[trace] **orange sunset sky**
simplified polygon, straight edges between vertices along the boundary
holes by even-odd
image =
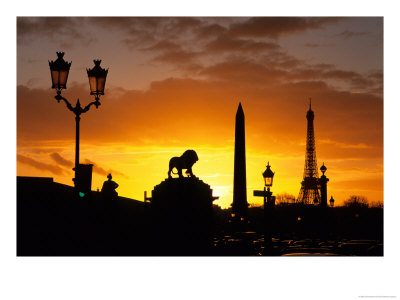
[[[56,51],[65,51],[65,61],[72,61],[67,87],[62,94],[74,105],[78,97],[83,106],[94,100],[90,95],[86,68],[93,68],[93,59],[102,59],[102,66],[109,69],[105,93],[101,98],[101,106],[82,115],[80,135],[80,163],[94,163],[93,190],[100,189],[109,171],[120,186],[117,190],[121,196],[142,200],[144,191],[149,192],[167,176],[169,158],[180,155],[187,149],[195,149],[200,159],[193,167],[194,174],[212,187],[219,198],[215,203],[226,209],[232,203],[235,114],[240,101],[245,112],[248,203],[261,204],[262,200],[253,196],[253,190],[263,188],[262,174],[268,161],[275,173],[273,195],[288,193],[298,197],[304,169],[308,98],[312,97],[318,168],[325,162],[328,179],[328,199],[332,195],[339,206],[351,195],[363,195],[370,201],[383,201],[383,17],[315,17],[309,18],[279,17],[129,18],[83,18],[17,17],[17,176],[52,176],[56,182],[72,185],[75,144],[75,122],[73,113],[53,98],[48,60],[56,60]]]

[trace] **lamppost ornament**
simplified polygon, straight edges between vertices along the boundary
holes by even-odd
[[[327,170],[326,165],[325,167],[324,162],[320,169],[323,175],[324,175],[324,174]]]
[[[79,127],[80,115],[88,111],[93,104],[97,109],[100,104],[100,95],[104,95],[105,84],[108,71],[104,69],[100,66],[101,60],[94,60],[95,66],[91,69],[87,69],[88,79],[89,77],[90,95],[95,95],[95,101],[91,102],[83,108],[81,106],[78,98],[74,108],[67,99],[61,95],[61,90],[66,89],[66,85],[70,68],[72,62],[66,62],[64,59],[64,52],[57,52],[57,59],[54,61],[49,61],[50,71],[51,72],[52,88],[57,90],[57,94],[55,98],[59,103],[62,99],[64,101],[68,109],[75,114],[76,126],[76,140],[75,163],[75,174],[74,183],[76,188],[79,183],[77,181],[79,170]]]

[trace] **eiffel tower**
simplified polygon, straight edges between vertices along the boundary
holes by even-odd
[[[307,135],[306,146],[305,163],[303,179],[301,183],[301,188],[297,199],[297,203],[306,204],[317,204],[321,202],[320,190],[319,177],[317,165],[316,151],[315,146],[314,127],[313,123],[314,117],[314,113],[311,109],[311,97],[310,100],[309,109],[306,116],[307,120]]]

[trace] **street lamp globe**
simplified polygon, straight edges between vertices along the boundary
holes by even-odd
[[[326,165],[325,167],[324,162],[320,169],[323,175],[324,175],[324,174],[327,170]]]
[[[100,95],[104,95],[105,84],[107,75],[108,73],[108,69],[106,70],[104,69],[100,66],[101,60],[94,60],[94,62],[95,66],[91,69],[87,69],[87,72],[89,80],[90,90],[90,94],[96,96],[96,100],[98,100],[99,96]]]
[[[274,173],[270,168],[269,161],[267,167],[266,165],[266,170],[264,171],[262,175],[264,179],[265,185],[266,187],[270,188],[272,186],[273,182]]]
[[[60,93],[62,89],[66,89],[66,85],[70,68],[72,62],[67,62],[63,59],[64,53],[65,52],[56,52],[58,57],[55,61],[49,61],[50,71],[51,71],[52,87],[54,89],[56,89],[58,94]]]

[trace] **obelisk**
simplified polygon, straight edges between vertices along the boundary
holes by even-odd
[[[233,219],[239,221],[247,221],[247,212],[248,208],[247,197],[246,174],[246,167],[245,144],[245,122],[244,113],[240,102],[236,113],[235,132],[235,145],[234,168],[234,181],[233,192],[232,215]]]

